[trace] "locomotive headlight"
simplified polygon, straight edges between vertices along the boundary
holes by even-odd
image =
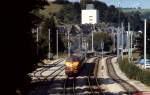
[[[73,64],[76,68],[78,66],[79,62],[73,62]]]
[[[72,67],[73,66],[71,62],[65,62],[65,65],[69,67]]]

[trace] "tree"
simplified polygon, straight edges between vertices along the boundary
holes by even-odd
[[[38,58],[39,60],[43,60],[43,59],[47,58],[48,48],[48,41],[49,43],[48,36],[48,29],[49,19],[47,18],[43,18],[43,20],[40,24],[38,36],[39,36],[38,39],[39,37],[38,46]],[[35,37],[36,39],[36,34]]]
[[[105,14],[108,7],[104,2],[99,1],[95,1],[93,2],[94,4],[96,9],[99,10],[99,17],[100,21],[104,21]]]
[[[63,5],[63,9],[58,13],[56,13],[56,18],[58,19],[58,23],[61,24],[79,24],[80,22],[80,17],[81,19],[80,13],[81,15],[81,9],[80,4],[76,2],[77,3],[68,3]]]
[[[103,40],[104,44],[104,50],[109,51],[111,47],[112,43],[111,37],[107,34],[109,33],[103,32],[94,32],[94,38],[93,36],[94,40],[93,38],[94,44],[94,48],[95,50],[100,51],[101,49],[101,43]],[[91,35],[88,40],[89,40],[89,43],[91,43]],[[91,46],[91,45],[90,44],[90,46]]]
[[[128,22],[130,22],[131,28],[131,30],[135,31],[139,31],[139,30],[143,31],[144,28],[143,25],[144,22],[142,20],[140,16],[141,13],[137,11],[135,12],[130,12],[125,14],[125,20],[126,18],[125,22],[125,26],[129,25],[128,24]],[[127,30],[127,27],[126,28]]]
[[[71,3],[67,0],[55,0],[54,3],[63,4]]]
[[[32,71],[34,70],[35,64],[36,64],[38,60],[36,56],[35,42],[34,42],[31,30],[35,26],[33,22],[37,22],[32,20],[36,20],[40,17],[38,17],[31,12],[34,10],[42,9],[44,5],[49,4],[44,0],[22,0],[17,2],[13,1],[13,4],[12,2],[9,9],[8,7],[7,13],[9,10],[9,14],[6,14],[5,21],[7,29],[5,29],[5,30],[7,34],[2,35],[4,36],[8,35],[6,36],[8,37],[5,46],[7,48],[3,49],[5,52],[5,54],[3,55],[8,61],[7,65],[5,68],[11,67],[10,70],[11,70],[7,75],[11,74],[14,76],[10,78],[6,77],[11,80],[6,82],[6,84],[10,85],[11,87],[11,84],[14,83],[13,87],[15,87],[15,94],[19,95],[19,93],[23,94],[24,95],[26,94],[26,91],[29,87],[30,80],[27,74]],[[11,88],[9,87],[8,86],[7,90],[11,90]],[[11,42],[11,46],[7,44]],[[10,54],[9,57],[9,61],[8,58],[8,54]],[[12,82],[9,84],[9,81]],[[3,24],[4,25],[5,27],[5,24]],[[4,56],[5,55],[7,56]],[[14,71],[16,72],[13,72]]]
[[[56,25],[56,19],[54,15],[53,14],[50,18],[49,22],[49,26],[51,33],[50,37],[51,39],[50,43],[51,45],[51,52],[55,54],[56,54],[56,30],[58,30]],[[65,47],[60,35],[58,35],[58,41],[59,45],[58,50],[59,52],[63,52],[65,48]],[[59,32],[60,31],[58,31],[58,32]]]

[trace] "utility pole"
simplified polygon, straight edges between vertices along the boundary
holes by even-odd
[[[120,45],[119,38],[119,28],[118,26],[117,33],[117,59],[119,59],[119,43]]]
[[[70,42],[69,33],[69,29],[68,31],[68,57],[70,57]]]
[[[87,36],[86,38],[86,50],[87,52],[89,48]]]
[[[128,36],[128,29],[126,32],[126,49],[128,49],[128,39],[129,41]]]
[[[121,28],[122,26],[121,30],[122,42],[122,50],[121,48],[122,52],[121,51],[122,61],[123,59],[123,55],[124,43],[124,25],[125,24],[121,23]]]
[[[103,58],[103,54],[104,44],[103,39],[101,43],[102,54],[102,58]]]
[[[56,37],[57,35],[56,39],[56,43],[57,47],[56,45],[57,49],[57,60],[58,58],[58,30],[56,30]]]
[[[81,31],[78,38],[79,40],[79,49],[81,49],[80,43],[81,33]]]
[[[144,68],[146,69],[147,68],[146,63],[146,26],[147,20],[145,18],[144,23]]]
[[[116,34],[114,32],[114,28],[113,31],[113,44],[114,48],[113,46],[113,53],[116,49]]]
[[[131,58],[130,51],[130,41],[131,43],[130,38],[130,23],[128,21],[128,38],[127,36],[128,40],[128,61],[129,63]]]
[[[118,17],[119,26],[120,28],[120,2],[118,3],[119,5],[119,10],[118,8],[119,14],[119,19]]]
[[[130,48],[130,52],[131,58],[130,56],[132,62],[132,49],[133,37],[133,32],[132,30],[130,35],[131,37],[131,43]]]
[[[37,55],[38,57],[38,40],[39,40],[38,36],[39,28],[37,26],[37,32],[36,30],[37,34],[36,37],[37,35],[36,39],[37,38],[36,40],[37,44],[37,49],[36,47],[37,51],[36,49]]]
[[[50,29],[48,29],[49,34],[48,37],[49,41],[49,45],[48,52],[49,50],[48,57],[50,60]]]
[[[81,51],[83,47],[83,31],[81,31]]]
[[[117,59],[119,59],[120,53],[119,46],[120,48],[120,32],[119,34],[120,28],[120,2],[118,3],[119,5],[118,12],[119,10],[118,14],[119,14],[118,19],[118,23],[119,25],[118,24],[117,35]]]
[[[93,43],[93,36],[94,26],[93,24],[92,35],[92,52],[94,52]]]

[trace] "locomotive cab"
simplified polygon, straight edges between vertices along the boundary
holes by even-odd
[[[65,71],[66,75],[69,75],[67,76],[77,74],[81,66],[81,62],[82,64],[81,60],[82,60],[80,57],[76,56],[73,56],[66,58],[65,65]]]

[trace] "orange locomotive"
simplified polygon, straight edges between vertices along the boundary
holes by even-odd
[[[83,64],[82,60],[83,62],[83,58],[76,56],[72,56],[67,58],[66,57],[65,66],[65,71],[66,75],[71,76],[69,75],[74,75],[78,73]]]

